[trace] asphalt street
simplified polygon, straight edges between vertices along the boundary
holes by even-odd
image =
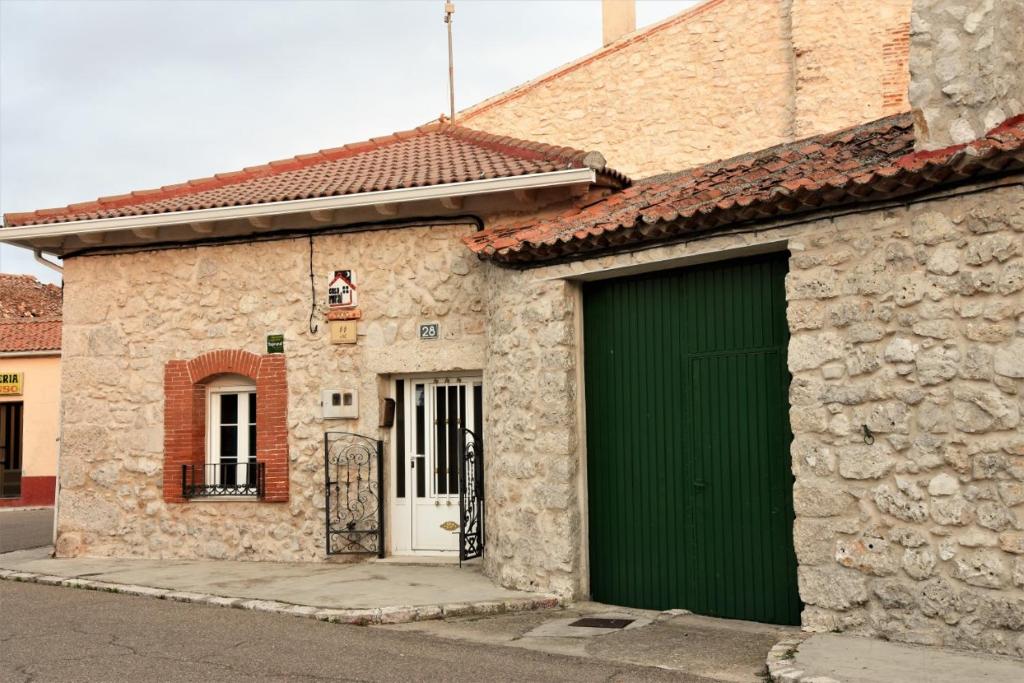
[[[14,509],[0,509],[0,553],[49,545],[52,541],[53,521],[53,508],[20,510]]]
[[[68,588],[0,581],[0,680],[13,682],[74,681],[379,681],[619,681],[662,680],[702,682],[708,679],[647,667],[440,638],[428,634],[324,623],[295,617],[181,603]]]

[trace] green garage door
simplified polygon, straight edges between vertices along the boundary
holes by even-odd
[[[584,290],[584,326],[591,593],[600,602],[653,609],[685,608],[700,614],[783,624],[799,624],[800,604],[796,587],[796,564],[792,541],[792,479],[789,451],[787,344],[784,285],[786,258],[785,253],[587,284]]]

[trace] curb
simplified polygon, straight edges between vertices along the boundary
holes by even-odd
[[[810,633],[801,633],[801,634],[788,637],[780,641],[769,650],[766,659],[769,680],[775,683],[841,683],[835,679],[825,676],[815,676],[796,667],[795,662],[795,655],[801,644],[814,634]]]
[[[395,624],[473,615],[486,615],[560,607],[564,604],[559,597],[549,594],[539,594],[535,597],[465,603],[412,606],[390,606],[378,608],[325,608],[268,600],[245,598],[235,598],[137,585],[114,583],[0,569],[0,580],[59,586],[213,606],[235,608],[314,619],[325,622],[366,626],[385,624]]]

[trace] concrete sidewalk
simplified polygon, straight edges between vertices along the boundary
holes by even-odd
[[[896,643],[854,636],[828,633],[808,637],[802,636],[782,641],[769,652],[768,667],[771,680],[787,683],[880,683],[894,681],[926,681],[930,683],[962,683],[966,681],[982,683],[1018,683],[1024,680],[1024,660],[1002,656]]]
[[[264,562],[153,560],[106,558],[50,559],[50,547],[0,554],[0,578],[156,597],[175,600],[290,614],[324,620],[358,624],[395,623],[467,615],[554,607],[560,604],[556,596],[513,591],[496,586],[474,565],[409,565],[389,562],[339,563],[278,563]]]

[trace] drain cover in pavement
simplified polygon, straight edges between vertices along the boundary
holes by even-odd
[[[591,617],[586,618],[582,618],[569,624],[569,626],[576,627],[602,628],[611,629],[621,629],[636,621],[633,619],[599,618]]]

